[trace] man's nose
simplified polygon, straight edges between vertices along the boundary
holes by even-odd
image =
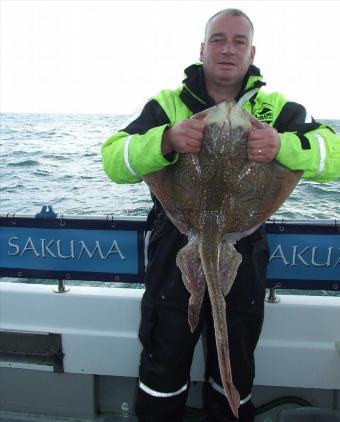
[[[235,47],[233,43],[229,42],[226,42],[223,44],[222,53],[227,54],[235,54]]]

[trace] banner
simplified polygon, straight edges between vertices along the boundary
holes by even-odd
[[[266,226],[270,248],[270,256],[267,274],[267,286],[272,287],[276,286],[281,288],[302,289],[335,290],[340,290],[340,226],[331,221],[327,224],[321,224],[316,221],[306,223],[294,223],[294,222],[279,224],[267,223]]]
[[[144,271],[144,222],[115,220],[113,225],[111,220],[77,219],[63,219],[61,225],[59,219],[15,218],[15,226],[12,219],[0,219],[0,275],[15,277],[92,280],[107,281],[142,282]]]
[[[68,279],[129,282],[143,283],[144,279],[144,249],[145,219],[136,217],[117,220],[108,217],[99,219],[91,218],[58,218],[54,215],[48,218],[43,215],[28,217],[0,217],[0,276],[31,278],[50,278],[64,280]],[[340,227],[335,221],[285,222],[277,223],[269,220],[266,225],[270,250],[270,256],[267,275],[267,287],[303,289],[340,290]]]

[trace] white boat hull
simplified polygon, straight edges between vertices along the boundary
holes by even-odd
[[[63,367],[64,373],[53,373],[53,366],[21,361],[0,361],[0,411],[29,413],[88,419],[99,419],[98,413],[114,413],[117,421],[118,415],[131,415],[138,372],[140,345],[137,335],[140,315],[140,305],[143,289],[72,286],[68,293],[54,293],[55,286],[5,282],[0,284],[0,330],[35,333],[55,333],[61,335],[64,356]],[[320,407],[340,409],[340,297],[333,297],[282,295],[279,303],[266,303],[264,326],[256,352],[256,376],[253,397],[257,406],[282,396],[298,396]],[[204,377],[204,355],[201,339],[195,352],[191,376],[192,385],[188,405],[200,406],[200,384]],[[278,412],[278,407],[267,414]]]

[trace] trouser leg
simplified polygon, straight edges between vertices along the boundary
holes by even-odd
[[[240,394],[239,422],[252,422],[255,415],[255,410],[251,400],[251,393],[255,371],[254,366],[254,351],[262,324],[262,315],[254,315],[250,317],[239,316],[234,320],[230,317],[228,322],[229,348],[232,371],[233,381]],[[203,389],[204,403],[208,416],[208,420],[212,422],[236,422],[237,420],[233,415],[228,402],[224,394],[216,352],[215,337],[211,334],[212,325],[208,340],[208,346],[206,382]]]
[[[198,329],[192,335],[188,322],[187,303],[177,303],[168,298],[161,300],[150,297],[146,292],[142,301],[142,319],[140,331],[140,337],[143,347],[141,358],[139,387],[137,393],[135,410],[140,422],[178,422],[182,421],[189,386],[190,370],[195,346],[199,337],[202,322],[200,321]]]
[[[249,400],[245,403],[240,405],[239,412],[239,419],[236,419],[232,413],[225,397],[222,393],[217,391],[213,388],[209,382],[205,382],[203,386],[203,391],[204,405],[207,416],[206,422],[253,422],[255,415],[255,408],[251,400]]]
[[[255,415],[255,409],[251,400],[251,392],[255,373],[254,362],[254,352],[262,326],[263,316],[261,312],[257,311],[253,314],[250,310],[248,315],[239,315],[235,317],[229,316],[228,323],[229,349],[233,381],[240,394],[239,420],[237,420],[233,415],[228,402],[224,394],[217,357],[215,339],[213,332],[213,323],[210,321],[207,333],[207,341],[208,345],[207,364],[206,380],[203,391],[204,403],[209,422],[253,422]]]
[[[182,393],[172,397],[168,397],[164,398],[160,397],[155,397],[145,392],[139,387],[137,394],[135,410],[140,422],[181,422],[183,419],[185,405],[187,398],[188,390],[186,390]]]

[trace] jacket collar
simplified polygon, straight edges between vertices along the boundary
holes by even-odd
[[[194,64],[185,69],[185,73],[186,77],[183,81],[183,88],[181,92],[180,97],[190,110],[195,114],[207,108],[211,107],[216,104],[213,99],[208,95],[204,78],[204,72],[202,64]],[[265,85],[259,70],[256,66],[251,65],[248,70],[247,74],[245,75],[241,89],[235,99],[238,102],[242,105],[256,95],[261,86]]]

